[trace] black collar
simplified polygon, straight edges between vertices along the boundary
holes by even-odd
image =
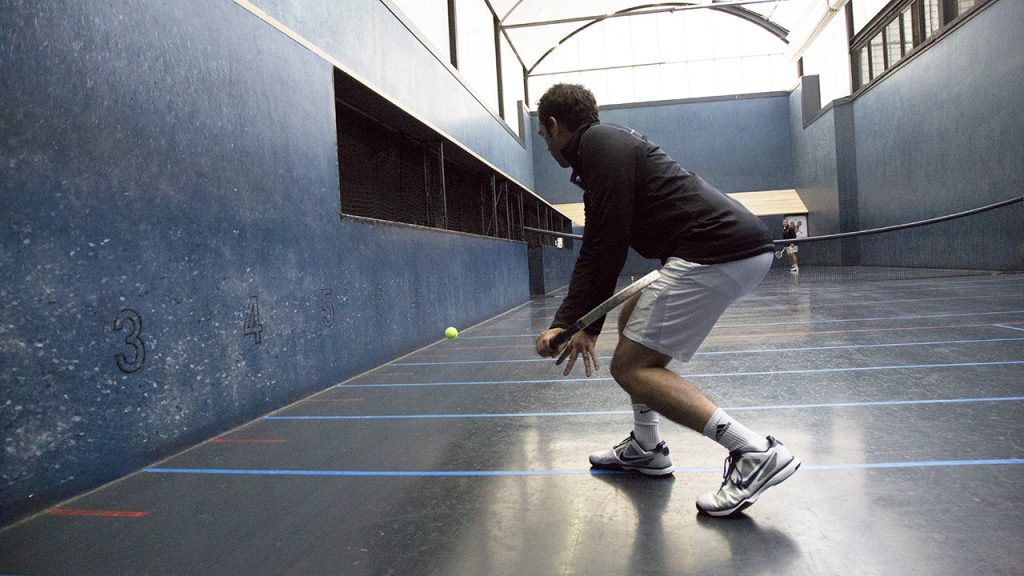
[[[582,187],[582,180],[577,172],[577,164],[579,156],[582,138],[585,132],[599,123],[595,122],[582,125],[576,130],[573,136],[561,150],[562,154],[568,161],[573,170],[570,181],[578,186]]]

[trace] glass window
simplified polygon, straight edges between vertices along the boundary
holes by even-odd
[[[977,0],[957,0],[957,15],[963,14],[969,10],[977,4]]]
[[[846,10],[840,10],[832,19],[816,40],[803,54],[804,68],[804,75],[815,75],[819,77],[821,101],[824,104],[851,94],[851,81],[855,81],[855,77],[860,73],[855,67],[851,75],[851,64],[857,66],[856,54],[850,55],[846,25],[847,17]]]
[[[647,64],[662,61],[658,36],[659,32],[659,21],[656,14],[624,18],[630,25],[630,32],[632,55],[631,62],[639,64]]]
[[[476,94],[494,111],[498,111],[497,74],[493,16],[484,0],[456,0],[458,67],[462,75]]]
[[[508,126],[521,137],[524,137],[519,131],[518,101],[524,101],[524,85],[523,68],[503,34],[500,39],[501,47],[502,81],[504,112],[504,118]]]
[[[871,79],[870,70],[870,60],[868,47],[864,46],[859,53],[860,86],[866,86]]]
[[[940,28],[940,0],[923,0],[924,18],[924,32],[925,38],[929,38]]]
[[[852,0],[853,18],[853,26],[854,34],[859,33],[885,6],[890,0]]]
[[[900,21],[898,17],[887,25],[885,31],[886,37],[885,37],[887,53],[887,67],[891,67],[902,58],[902,43],[900,37]]]
[[[715,60],[714,65],[716,76],[716,93],[721,94],[737,94],[743,92],[743,71],[741,59],[735,58]]]
[[[710,60],[702,60],[704,61],[690,62],[688,67],[689,77],[690,97],[703,97],[716,95],[715,86],[715,66],[714,61]]]
[[[772,56],[761,56],[759,57],[748,57],[742,59],[743,75],[743,92],[748,93],[753,93],[771,91],[773,88],[772,80],[773,68]]]
[[[884,53],[884,45],[881,32],[870,41],[871,75],[872,79],[876,78],[882,74],[885,70]]]
[[[689,97],[688,79],[689,77],[686,63],[671,63],[660,66],[662,77],[662,97],[665,99],[682,99]]]
[[[634,17],[609,19],[589,26],[567,39],[538,66],[529,80],[531,98],[536,98],[554,82],[573,75],[592,90],[601,105],[644,100],[674,99],[791,89],[796,80],[794,67],[785,57],[786,45],[771,33],[733,16],[708,10],[691,10],[686,12],[653,14]],[[620,85],[628,80],[634,87]]]
[[[630,67],[623,68],[615,68],[605,71],[607,80],[606,97],[606,103],[617,103],[632,102],[636,101],[636,88],[634,74],[634,69]]]
[[[635,100],[660,100],[665,99],[663,87],[663,81],[661,65],[649,65],[647,66],[638,66],[634,68]]]
[[[903,54],[910,52],[913,47],[913,38],[912,15],[911,7],[909,7],[902,12],[900,16],[903,37]]]
[[[450,52],[448,8],[447,0],[393,0],[394,3],[410,22],[432,46],[437,54],[447,63],[451,61]]]

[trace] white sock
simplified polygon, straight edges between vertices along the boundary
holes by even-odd
[[[661,442],[660,431],[660,418],[658,413],[645,404],[633,404],[634,420],[634,437],[641,447],[648,451],[652,449]]]
[[[739,450],[744,451],[766,451],[769,445],[766,437],[756,434],[732,418],[722,408],[717,408],[705,426],[703,434],[726,448],[731,452]]]

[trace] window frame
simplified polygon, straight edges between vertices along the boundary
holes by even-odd
[[[853,34],[853,1],[846,4],[848,27],[850,38],[849,51],[852,88],[855,95],[872,86],[919,52],[932,44],[987,6],[997,0],[978,0],[961,12],[959,0],[892,0],[877,13],[858,33]],[[926,27],[926,3],[935,3],[938,22],[932,31]],[[882,70],[876,70],[877,64],[874,52],[877,39],[881,39]],[[899,38],[890,38],[890,28],[894,24]],[[898,49],[900,56],[896,61],[891,61],[892,52]],[[908,29],[913,32],[909,43],[905,36]],[[903,20],[908,16],[912,19],[908,26]],[[867,69],[866,76],[863,67],[866,63]],[[898,48],[892,45],[899,42]]]

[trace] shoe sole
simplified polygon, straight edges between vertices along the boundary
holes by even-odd
[[[661,476],[673,474],[675,470],[674,466],[660,469],[636,467],[623,464],[617,465],[611,465],[597,464],[590,462],[593,468],[604,470],[629,471],[634,471],[645,475],[654,476]]]
[[[716,517],[723,517],[738,513],[748,508],[754,504],[762,493],[767,489],[784,481],[794,474],[799,469],[801,462],[795,456],[786,466],[778,471],[771,477],[754,493],[731,509],[720,510],[714,511],[702,509],[699,505],[697,507],[700,512]]]

